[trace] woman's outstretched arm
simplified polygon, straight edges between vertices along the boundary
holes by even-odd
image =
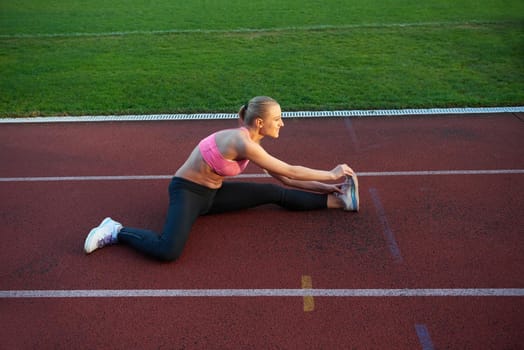
[[[342,188],[343,183],[336,184],[332,184],[315,181],[306,181],[296,180],[290,179],[284,176],[272,173],[265,171],[270,175],[285,185],[291,187],[304,190],[321,193],[328,193],[326,194],[335,193],[343,193]]]
[[[340,164],[330,171],[319,170],[297,165],[291,165],[276,158],[267,153],[259,144],[248,140],[244,145],[244,148],[243,152],[245,157],[270,173],[275,175],[282,176],[290,180],[309,181],[335,181],[346,176],[352,176],[356,173],[346,164]]]

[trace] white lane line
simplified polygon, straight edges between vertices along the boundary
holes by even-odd
[[[358,176],[423,176],[446,175],[489,175],[512,174],[524,174],[524,169],[498,169],[494,170],[438,170],[430,171],[432,170],[424,171],[403,171],[381,172],[366,172],[358,173]]]
[[[0,178],[0,182],[25,182],[60,181],[109,181],[142,180],[154,180],[171,179],[174,175],[130,175],[128,176],[72,176],[50,177],[14,177]]]
[[[302,297],[306,296],[321,297],[524,297],[524,288],[493,288],[489,289],[477,288],[468,288],[466,289],[132,289],[100,290],[0,290],[0,298],[127,298],[150,297]]]
[[[481,114],[520,113],[524,113],[524,106],[508,107],[500,106],[502,107],[484,107],[472,108],[468,107],[446,108],[406,109],[374,110],[346,110],[324,111],[308,111],[282,112],[283,118],[324,118],[347,117],[385,117],[408,116],[427,116]],[[239,118],[237,113],[197,113],[195,114],[163,114],[141,115],[109,115],[87,116],[64,116],[58,117],[54,116],[46,117],[0,118],[0,124],[50,123],[89,122],[121,122],[144,121],[169,121],[192,120],[212,120],[235,119]]]
[[[71,181],[117,181],[140,180],[160,180],[171,179],[173,175],[121,175],[116,176],[66,176],[44,177],[0,177],[0,182],[36,182]],[[400,171],[378,172],[359,172],[358,177],[374,177],[397,176],[431,176],[454,175],[497,175],[520,174],[524,174],[524,169],[498,169],[494,170],[456,170]],[[241,174],[232,178],[241,179],[247,179],[268,178],[272,176],[263,173],[257,174]]]

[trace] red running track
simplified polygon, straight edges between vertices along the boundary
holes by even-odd
[[[159,230],[163,223],[169,179],[85,181],[15,181],[11,178],[76,176],[171,175],[200,138],[217,129],[237,126],[235,121],[196,121],[1,125],[0,130],[0,215],[2,223],[1,291],[150,290],[262,289],[266,290],[301,289],[301,276],[311,276],[313,289],[435,289],[524,288],[524,215],[524,174],[520,172],[457,175],[385,176],[387,171],[491,170],[524,169],[524,116],[520,114],[344,119],[288,119],[279,140],[264,142],[266,150],[291,163],[327,169],[345,161],[361,173],[383,173],[360,177],[361,211],[358,215],[339,211],[287,212],[272,206],[198,219],[181,260],[170,264],[153,262],[122,246],[109,247],[86,257],[82,251],[83,241],[90,228],[109,215],[127,225]],[[355,297],[184,297],[0,298],[0,337],[5,349],[86,348],[130,349],[317,348],[394,349],[438,348],[517,349],[524,341],[524,296]],[[260,174],[260,170],[250,165],[247,174]],[[311,301],[315,304],[312,312],[304,309]],[[265,177],[241,181],[272,181]]]

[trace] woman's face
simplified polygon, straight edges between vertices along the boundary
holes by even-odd
[[[279,129],[284,126],[281,113],[281,109],[279,104],[274,103],[274,104],[269,105],[264,114],[260,119],[260,133],[265,136],[268,136],[274,138],[279,138]]]

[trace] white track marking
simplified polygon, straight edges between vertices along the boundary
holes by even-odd
[[[469,288],[465,289],[137,289],[93,290],[0,290],[0,298],[127,298],[150,297],[302,297],[306,296],[323,297],[524,297],[524,288],[494,288],[488,289]]]
[[[513,174],[524,174],[524,169],[499,169],[495,170],[438,170],[430,171],[432,170],[424,171],[403,171],[381,172],[359,172],[357,176],[379,176],[377,177],[386,176],[423,176],[446,175],[490,175]]]
[[[67,176],[45,177],[8,177],[0,178],[0,182],[51,182],[74,181],[119,181],[142,180],[162,180],[171,179],[174,175],[124,175],[122,176]],[[374,172],[360,172],[356,175],[360,177],[375,177],[398,176],[432,176],[455,175],[497,175],[520,174],[524,174],[524,169],[497,169],[495,170],[450,170],[406,171]],[[272,176],[262,173],[258,174],[243,174],[233,177],[233,179],[249,179],[268,178]]]
[[[524,113],[524,106],[510,107],[446,108],[410,109],[370,110],[349,110],[327,111],[308,111],[282,112],[283,118],[322,118],[345,117],[384,117],[419,116],[452,115],[477,114],[514,113]],[[168,121],[191,120],[212,120],[235,119],[239,118],[237,113],[198,113],[196,114],[164,114],[142,115],[119,115],[83,116],[43,117],[19,118],[0,118],[0,124],[46,123],[93,122],[118,122],[141,121]]]

